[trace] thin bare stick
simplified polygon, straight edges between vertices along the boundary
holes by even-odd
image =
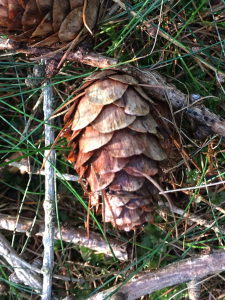
[[[200,279],[210,274],[214,274],[223,271],[225,268],[225,252],[221,251],[208,255],[202,255],[180,261],[181,262],[170,264],[164,268],[153,271],[143,274],[137,274],[128,282],[121,287],[119,284],[88,298],[88,300],[101,300],[105,299],[116,290],[119,289],[119,292],[127,296],[123,299],[135,300],[145,295],[148,295],[157,290],[174,285],[189,281],[195,279]]]
[[[63,241],[68,243],[77,244],[81,246],[84,246],[100,253],[103,253],[109,256],[113,256],[107,243],[101,234],[95,233],[90,231],[89,239],[89,243],[86,229],[78,228],[65,228],[61,225],[61,237],[59,230],[57,226],[55,226],[54,235],[54,239],[59,240],[62,238]],[[123,261],[128,261],[128,255],[126,250],[127,246],[127,243],[115,238],[107,237],[117,259]],[[0,214],[0,230],[5,230],[14,231],[16,222],[16,218],[4,214]],[[26,233],[28,234],[31,227],[33,223],[33,220],[21,217],[20,217],[16,228],[16,232]],[[38,231],[34,234],[37,236],[44,236],[45,227],[44,223],[40,221],[36,221],[35,225],[38,225]]]
[[[45,197],[43,205],[45,213],[45,231],[43,240],[44,250],[43,265],[42,269],[44,270],[43,277],[43,289],[42,300],[47,300],[51,299],[52,293],[52,273],[54,265],[54,241],[55,219],[55,171],[54,167],[55,163],[55,152],[56,151],[52,150],[45,165]],[[47,86],[50,82],[46,80],[43,87],[44,103],[43,102],[44,118],[46,120],[51,116],[54,111],[53,107],[55,101],[53,95],[53,90],[52,86]],[[54,143],[55,138],[53,125],[55,120],[53,119],[47,121],[45,125],[45,148]],[[49,150],[45,150],[45,157],[47,157],[49,153]]]

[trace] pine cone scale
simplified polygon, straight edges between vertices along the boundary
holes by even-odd
[[[76,130],[85,128],[87,126],[98,117],[101,111],[104,106],[102,105],[94,105],[88,102],[88,100],[86,96],[85,96],[79,101],[73,121],[72,126],[72,130]]]
[[[90,126],[88,127],[86,127],[85,131],[79,141],[79,145],[80,149],[81,152],[85,153],[98,149],[103,146],[105,145],[112,139],[114,132],[106,133],[104,134],[99,132],[92,127]]]
[[[128,158],[119,158],[111,156],[108,151],[104,148],[103,148],[96,150],[94,155],[92,164],[96,173],[101,175],[112,172],[118,172],[122,170],[127,164],[129,160]]]
[[[138,155],[144,153],[145,150],[147,146],[146,137],[147,136],[141,133],[138,134],[126,128],[115,132],[112,138],[108,144],[105,147],[110,154],[115,157],[130,157],[134,155]]]
[[[60,27],[63,22],[68,14],[69,14],[70,10],[70,6],[68,1],[54,0],[53,9],[53,26],[54,32],[56,32],[60,30]]]
[[[153,176],[157,174],[158,173],[158,169],[157,165],[155,161],[147,158],[147,157],[143,155],[138,155],[140,156],[132,156],[129,161],[129,162],[124,169],[127,173],[131,175],[140,177],[141,176],[140,173],[136,173],[139,172],[144,173],[150,176]]]
[[[128,86],[129,85],[119,82],[116,81],[116,85],[114,80],[110,79],[106,79],[104,80],[100,80],[96,81],[88,87],[85,91],[89,102],[96,105],[105,105],[110,104],[117,100],[121,98],[125,92]]]
[[[136,118],[136,116],[131,116],[125,113],[125,111],[119,107],[113,104],[111,104],[104,106],[104,107],[99,115],[92,123],[93,128],[102,133],[106,133],[125,128],[134,122]]]
[[[144,116],[148,114],[149,112],[149,107],[148,102],[147,104],[145,100],[144,102],[142,98],[133,88],[129,87],[128,88],[124,94],[123,99],[125,106],[125,110],[123,111],[127,114],[137,116]]]
[[[74,9],[70,12],[62,23],[59,30],[59,37],[60,41],[65,42],[73,40],[79,33],[83,26],[83,7],[79,7]]]
[[[127,174],[125,171],[120,172],[122,173],[116,173],[116,177],[114,181],[110,184],[109,189],[114,192],[119,191],[131,192],[136,191],[141,188],[144,183],[145,179],[144,177],[138,177]]]
[[[38,9],[40,13],[43,17],[50,11],[53,5],[54,0],[37,0],[36,2]]]

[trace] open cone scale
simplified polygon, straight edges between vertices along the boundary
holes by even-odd
[[[74,40],[83,29],[80,39],[82,39],[88,31],[93,30],[97,20],[99,7],[99,0],[90,0],[85,8],[84,5],[84,0],[0,0],[0,32],[17,41],[24,41],[28,44],[40,47],[45,46],[50,46],[52,47],[56,45],[59,47],[63,44]]]
[[[160,171],[159,163],[168,157],[157,141],[163,138],[152,113],[154,103],[143,91],[136,80],[130,76],[109,70],[95,72],[87,78],[84,87],[79,90],[82,94],[79,100],[71,108],[65,116],[64,121],[71,121],[64,135],[68,140],[73,149],[69,155],[69,160],[75,162],[75,168],[85,185],[85,189],[89,194],[92,205],[98,206],[104,215],[105,222],[111,222],[113,226],[121,230],[129,231],[139,227],[144,223],[153,221],[154,207],[153,199],[158,192],[154,186],[145,178],[144,174],[151,176],[158,183]],[[102,208],[102,201],[105,201],[105,213]]]

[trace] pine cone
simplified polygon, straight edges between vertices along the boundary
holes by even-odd
[[[72,41],[80,32],[83,28],[83,37],[88,30],[93,30],[96,23],[99,5],[99,0],[94,0],[88,1],[88,5],[84,9],[84,0],[0,0],[0,31],[2,34],[6,34],[13,39],[19,41],[25,41],[30,44],[41,47],[42,46],[50,46],[60,42],[62,43]]]
[[[156,188],[145,178],[145,174],[152,177],[157,182],[160,175],[159,162],[167,158],[166,154],[157,141],[163,138],[153,117],[153,102],[143,91],[133,77],[110,70],[94,73],[86,79],[86,82],[78,92],[82,92],[81,97],[77,99],[64,118],[65,122],[70,121],[63,134],[68,140],[73,149],[67,158],[75,163],[75,168],[80,178],[86,185],[85,189],[89,193],[92,205],[98,206],[104,195],[105,213],[101,208],[105,222],[111,222],[113,226],[121,230],[129,231],[153,220],[154,205],[152,199],[157,192]]]

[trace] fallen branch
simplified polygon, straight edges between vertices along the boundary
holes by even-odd
[[[76,244],[80,246],[84,246],[100,253],[103,253],[107,255],[112,256],[111,252],[107,243],[101,235],[90,231],[89,244],[88,241],[87,230],[80,228],[70,228],[68,229],[61,226],[61,237],[57,226],[55,226],[54,233],[54,239],[60,240],[62,238],[63,241],[69,243]],[[122,241],[115,238],[108,237],[108,240],[114,252],[114,253],[118,260],[126,261],[128,258],[126,249],[128,244]],[[16,224],[16,218],[4,214],[0,214],[0,228],[5,230],[14,231]],[[33,222],[32,220],[20,217],[16,228],[16,232],[27,233],[27,235],[30,230]],[[37,236],[43,236],[45,228],[44,223],[39,221],[36,221],[37,226],[38,230],[35,234]]]
[[[107,57],[87,50],[80,47],[77,51],[68,53],[65,58],[65,60],[72,61],[76,61],[84,64],[103,69],[104,68],[111,68],[115,70],[121,71],[131,75],[135,78],[139,80],[140,83],[144,85],[144,89],[151,96],[158,100],[167,101],[172,104],[173,108],[178,111],[182,111],[193,119],[208,127],[213,132],[225,138],[225,120],[214,114],[198,103],[196,106],[191,103],[190,107],[188,96],[183,93],[173,86],[167,83],[164,78],[156,72],[145,72],[140,70],[129,64],[120,63],[117,59]],[[50,57],[60,61],[65,53],[54,53],[53,50],[44,48],[27,47],[27,46],[9,39],[0,38],[0,49],[13,51],[16,53],[32,54],[39,57],[34,60],[39,60],[42,58]]]
[[[111,293],[119,289],[119,293],[124,293],[124,299],[131,300],[139,299],[142,296],[150,294],[155,291],[163,288],[189,281],[196,279],[200,279],[210,274],[214,274],[223,271],[225,268],[225,252],[217,252],[209,255],[205,255],[197,256],[193,258],[186,259],[176,263],[168,265],[164,268],[145,274],[136,275],[126,283],[121,288],[119,284],[113,287],[88,298],[90,300],[100,300],[107,299]],[[122,297],[118,299],[123,299]]]

